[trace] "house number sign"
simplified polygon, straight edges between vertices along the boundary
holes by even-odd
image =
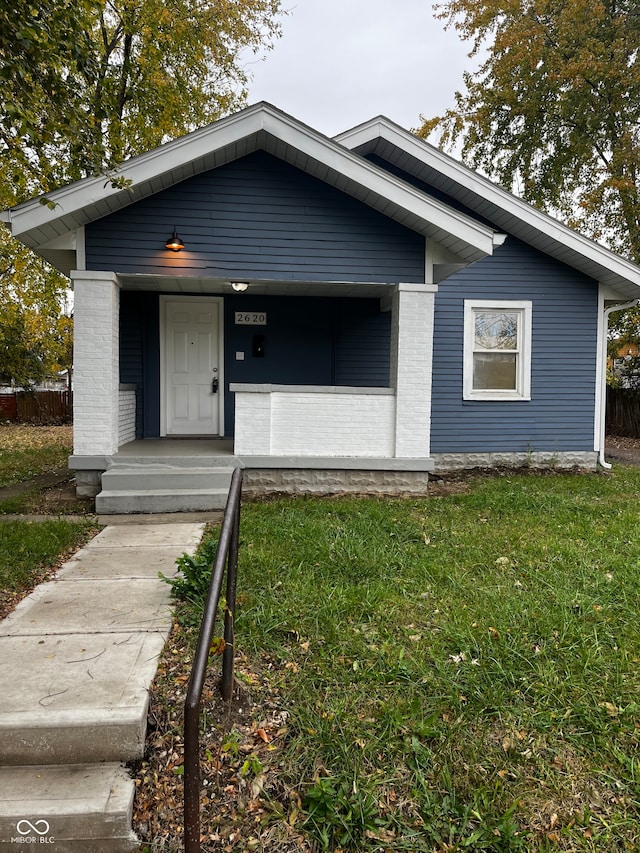
[[[235,325],[250,325],[267,326],[267,316],[266,312],[235,312]]]

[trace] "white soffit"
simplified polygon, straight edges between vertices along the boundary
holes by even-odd
[[[604,284],[610,285],[618,293],[629,298],[640,298],[640,267],[575,231],[465,166],[453,158],[382,116],[335,136],[336,141],[364,156],[375,154],[400,169],[446,194],[489,222],[532,246]]]
[[[114,188],[104,176],[87,178],[46,195],[53,208],[35,199],[4,212],[1,219],[11,224],[12,234],[36,250],[67,233],[194,175],[225,164],[259,149],[263,149],[348,194],[407,227],[440,243],[468,264],[491,253],[496,242],[494,230],[432,198],[351,151],[267,104],[261,103],[125,162],[116,175],[132,183],[129,189]]]

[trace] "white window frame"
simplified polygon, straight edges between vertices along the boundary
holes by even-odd
[[[464,356],[463,379],[463,400],[515,401],[529,401],[531,397],[531,354],[532,332],[532,302],[527,300],[469,300],[464,300]],[[492,311],[499,312],[506,311],[518,314],[518,349],[516,355],[516,386],[515,390],[501,389],[473,389],[473,360],[475,340],[475,311]]]

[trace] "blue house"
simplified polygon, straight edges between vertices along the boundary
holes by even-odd
[[[247,490],[421,492],[431,472],[478,466],[533,464],[595,468],[602,453],[607,311],[640,297],[640,268],[537,210],[386,119],[380,117],[330,139],[263,102],[124,163],[119,171],[129,188],[112,187],[103,177],[86,179],[48,194],[53,207],[34,199],[2,214],[15,236],[71,278],[74,291],[75,345],[74,453],[70,460],[81,494],[95,494],[101,512],[208,508],[218,501],[216,480],[233,465],[243,465]]]

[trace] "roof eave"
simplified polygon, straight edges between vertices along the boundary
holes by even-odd
[[[494,230],[426,195],[345,147],[299,122],[268,104],[261,103],[123,163],[116,176],[131,185],[128,190],[113,185],[104,176],[88,178],[48,194],[45,203],[43,198],[33,199],[3,213],[4,221],[9,221],[14,235],[36,250],[55,238],[134,202],[146,194],[158,191],[157,185],[161,181],[163,188],[216,165],[216,154],[221,151],[219,163],[234,157],[230,154],[240,148],[246,154],[260,147],[335,186],[408,227],[441,242],[469,263],[493,252]]]
[[[496,226],[535,246],[601,282],[614,288],[626,297],[637,298],[640,285],[640,267],[605,247],[593,241],[519,198],[383,116],[379,116],[335,137],[340,144],[364,154],[369,153],[383,140],[398,147],[406,154],[438,173],[464,190],[464,205],[471,206],[470,194],[485,206],[481,214],[494,221]],[[552,252],[540,245],[544,240],[548,241]],[[486,207],[491,207],[493,216],[488,215]]]

